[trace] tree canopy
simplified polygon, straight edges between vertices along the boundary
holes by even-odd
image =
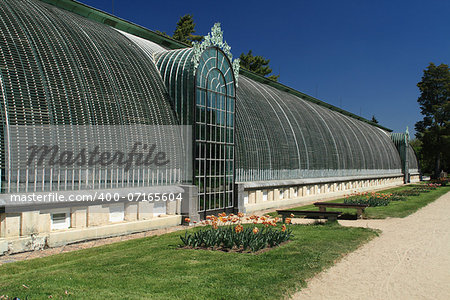
[[[203,36],[194,35],[195,31],[195,24],[193,20],[193,15],[189,14],[185,14],[187,15],[182,16],[177,23],[176,28],[173,35],[173,39],[183,42],[191,46],[193,41],[201,41],[203,38]]]
[[[247,54],[242,53],[240,56],[240,66],[248,70],[256,73],[263,76],[267,76],[267,78],[272,79],[270,80],[278,81],[279,75],[272,75],[268,76],[271,72],[272,74],[272,70],[269,66],[270,60],[265,58],[261,56],[254,56],[251,49]]]
[[[437,66],[431,62],[427,69],[425,69],[421,80],[417,85],[421,93],[417,101],[420,106],[421,113],[424,117],[422,121],[415,123],[416,135],[421,144],[422,169],[426,171],[433,171],[435,177],[439,176],[441,170],[449,170],[450,164],[450,70],[448,65],[444,64]]]

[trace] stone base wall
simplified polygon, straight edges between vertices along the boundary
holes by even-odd
[[[415,183],[420,182],[420,175],[411,175],[410,178],[410,183]]]
[[[265,187],[264,183],[252,184],[244,184],[239,190],[237,197],[239,204],[239,210],[247,213],[274,208],[280,208],[296,204],[300,204],[314,200],[323,200],[335,197],[348,195],[355,192],[363,192],[388,187],[398,186],[403,184],[403,175],[389,177],[361,179],[351,179],[343,181],[334,181],[323,182],[323,179],[316,182],[310,179],[308,183],[295,184],[291,183],[275,186],[269,182]],[[258,187],[253,187],[256,185],[261,185]]]
[[[125,202],[96,205],[35,210],[12,213],[5,212],[0,214],[0,255],[8,253],[10,254],[41,249],[48,247],[53,247],[86,240],[110,237],[161,228],[175,226],[181,224],[181,205],[180,201],[157,202]]]

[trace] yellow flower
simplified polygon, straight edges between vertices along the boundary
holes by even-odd
[[[254,227],[253,232],[255,234],[257,234],[259,231],[260,230],[256,227]]]
[[[237,225],[235,228],[235,232],[238,233],[242,232],[243,230],[243,226],[241,225]]]
[[[284,223],[281,229],[282,232],[285,232],[286,230],[286,226]]]

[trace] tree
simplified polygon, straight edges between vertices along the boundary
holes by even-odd
[[[376,115],[373,115],[371,121],[372,122],[378,124],[379,123],[375,116]]]
[[[240,56],[240,66],[248,70],[256,73],[263,76],[267,76],[268,74],[272,73],[272,69],[268,66],[270,60],[265,58],[261,56],[254,56],[251,49],[247,54],[242,53]],[[270,79],[274,81],[278,81],[279,75],[271,75],[266,78]]]
[[[187,44],[192,45],[193,40],[194,41],[201,41],[203,38],[203,36],[194,35],[195,31],[195,24],[193,20],[193,15],[187,14],[183,16],[182,16],[177,23],[173,36],[174,39]]]
[[[427,69],[425,69],[422,79],[417,85],[421,93],[417,101],[420,105],[421,114],[424,115],[423,120],[416,123],[415,126],[417,139],[421,141],[421,156],[424,161],[424,165],[434,166],[429,171],[433,171],[433,177],[438,177],[441,170],[448,170],[450,165],[450,71],[449,66],[445,64],[436,65],[431,62]]]

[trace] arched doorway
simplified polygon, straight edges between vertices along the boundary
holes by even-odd
[[[202,218],[209,214],[215,214],[222,211],[232,212],[235,206],[234,191],[234,161],[235,105],[235,79],[230,61],[222,51],[215,47],[209,47],[202,53],[196,74],[196,81],[195,146],[195,162],[194,169],[195,183],[198,187],[198,202],[199,212]]]

